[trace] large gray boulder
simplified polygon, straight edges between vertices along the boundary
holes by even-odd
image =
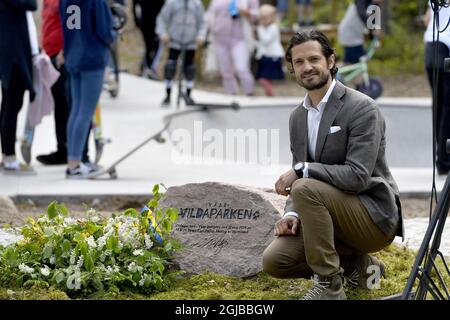
[[[8,224],[12,226],[17,226],[23,223],[23,218],[11,199],[12,198],[10,198],[6,196],[0,196],[0,226],[4,224]]]
[[[211,182],[191,184],[169,188],[160,203],[163,208],[173,207],[179,210],[179,219],[174,225],[172,235],[182,243],[184,249],[176,255],[176,261],[182,269],[190,273],[212,272],[239,277],[248,277],[254,275],[262,270],[262,253],[273,239],[274,224],[280,218],[284,208],[286,198],[270,192],[255,188]]]

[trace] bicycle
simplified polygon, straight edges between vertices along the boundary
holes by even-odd
[[[373,56],[376,50],[379,46],[379,40],[375,37],[371,42],[369,46],[365,55],[360,58],[358,63],[343,66],[338,69],[337,79],[346,84],[350,82],[361,75],[363,79],[362,83],[357,84],[355,89],[367,95],[373,99],[377,98],[382,95],[383,90],[383,86],[380,80],[376,78],[369,76],[368,67],[368,62]]]

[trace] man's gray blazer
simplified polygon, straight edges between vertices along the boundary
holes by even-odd
[[[351,192],[357,194],[367,209],[375,224],[387,235],[395,234],[403,237],[403,222],[398,188],[389,170],[385,156],[386,139],[385,134],[385,121],[375,102],[369,97],[357,91],[347,87],[337,81],[326,105],[319,125],[315,155],[315,162],[310,162],[308,166],[308,173],[309,177],[328,183],[344,191]],[[293,157],[293,164],[301,161],[308,162],[308,135],[307,116],[308,112],[301,103],[291,114],[289,122],[290,138],[290,145]],[[294,211],[292,199],[290,196],[286,204],[285,212]],[[330,134],[330,126],[339,126],[341,130]]]

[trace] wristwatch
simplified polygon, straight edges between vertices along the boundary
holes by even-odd
[[[299,178],[303,178],[303,170],[305,166],[304,162],[299,162],[293,166],[295,167],[293,168],[298,177]]]

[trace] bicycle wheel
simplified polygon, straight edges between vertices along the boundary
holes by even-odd
[[[383,91],[383,87],[381,81],[375,78],[369,77],[369,84],[367,87],[364,82],[361,83],[356,86],[356,90],[357,90],[367,95],[373,99],[375,99],[381,96]]]

